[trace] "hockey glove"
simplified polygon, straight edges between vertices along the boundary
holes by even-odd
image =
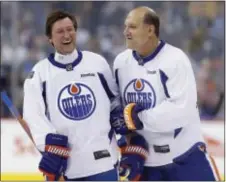
[[[133,103],[131,103],[127,105],[126,106],[124,109],[124,118],[127,128],[132,131],[136,130],[140,130],[143,129],[143,124],[140,119],[139,120],[138,113],[143,110],[145,110],[140,105]]]
[[[123,113],[123,108],[120,106],[116,107],[112,112],[111,110],[110,116],[110,120],[111,126],[114,130],[116,134],[118,134],[125,135],[130,133],[131,131],[128,129],[124,120]]]
[[[144,164],[148,156],[149,151],[148,144],[144,138],[144,137],[138,134],[135,134],[135,136],[131,136],[130,143],[126,146],[121,148],[121,156],[119,173],[121,182],[122,181],[138,181],[140,178],[143,172]]]
[[[39,164],[39,169],[46,177],[48,181],[57,181],[60,177],[66,170],[67,166],[67,159],[69,156],[68,137],[63,135],[55,134],[49,134],[46,136],[46,140],[45,142],[46,144],[45,148],[45,152],[41,153],[43,154],[41,160]]]

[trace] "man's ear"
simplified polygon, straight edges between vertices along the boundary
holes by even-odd
[[[54,44],[53,43],[52,39],[48,37],[48,40],[50,44]]]
[[[155,29],[154,25],[150,25],[149,24],[148,29],[149,36],[153,36],[151,35],[155,34]]]
[[[54,47],[54,46],[53,42],[51,38],[48,38],[49,43]]]

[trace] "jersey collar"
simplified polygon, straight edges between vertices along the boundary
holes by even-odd
[[[163,47],[164,47],[165,43],[163,40],[160,40],[160,43],[157,47],[153,53],[146,57],[142,58],[140,57],[138,53],[134,50],[132,51],[133,57],[137,60],[140,65],[142,65],[149,61],[153,60]]]
[[[65,64],[61,63],[56,61],[54,57],[55,57],[54,53],[51,53],[48,58],[48,59],[54,66],[65,69],[68,71],[74,70],[73,69],[74,67],[79,64],[82,59],[83,56],[81,51],[77,50],[78,55],[77,57],[73,62]]]

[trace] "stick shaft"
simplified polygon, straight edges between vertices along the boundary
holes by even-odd
[[[27,134],[34,144],[34,141],[29,128],[26,121],[23,119],[22,118],[18,110],[13,104],[11,100],[8,96],[6,92],[4,91],[2,92],[1,93],[1,98],[5,105],[7,106],[11,113],[16,119],[20,124]]]
[[[2,100],[8,108],[13,116],[15,117],[25,131],[34,144],[35,144],[32,136],[28,125],[27,126],[27,122],[23,119],[22,118],[18,110],[13,104],[11,100],[8,96],[6,92],[4,91],[2,92],[1,93],[1,98]],[[58,181],[65,181],[63,176],[61,176]],[[48,178],[47,176],[47,181],[49,181]],[[52,181],[51,179],[50,181]]]

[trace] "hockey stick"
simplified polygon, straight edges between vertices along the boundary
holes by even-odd
[[[2,91],[1,94],[1,98],[2,100],[8,108],[13,116],[15,117],[25,131],[34,144],[35,144],[29,128],[25,120],[23,119],[22,118],[18,110],[13,104],[11,100],[8,96],[6,92],[7,91]],[[61,176],[58,181],[64,181],[64,180],[63,176]],[[47,181],[54,181],[49,179],[48,180],[47,176],[45,176]]]
[[[2,91],[1,94],[1,98],[2,100],[8,108],[13,116],[15,117],[22,127],[34,144],[34,141],[29,128],[25,120],[23,119],[22,118],[18,110],[13,104],[11,100],[8,96],[6,92],[4,91]]]

